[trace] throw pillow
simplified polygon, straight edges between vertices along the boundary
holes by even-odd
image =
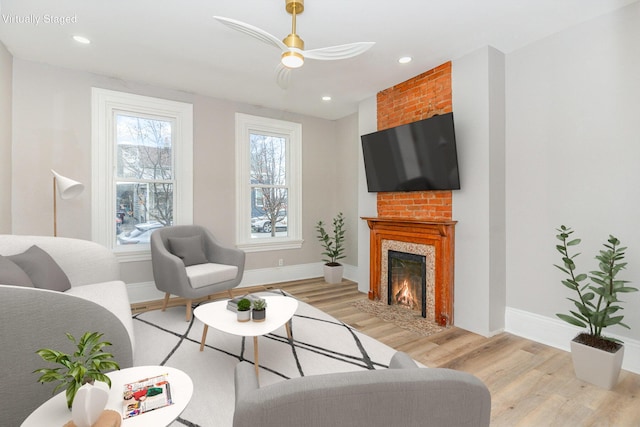
[[[0,255],[0,284],[27,287],[34,287],[34,286],[28,275],[17,265],[13,262],[5,257]]]
[[[59,291],[65,291],[71,288],[70,281],[62,269],[46,251],[34,245],[25,252],[7,257],[21,268],[29,277],[32,283],[38,288]]]
[[[174,237],[168,239],[171,253],[181,258],[186,267],[188,266],[207,263],[208,261],[204,252],[202,240],[202,236],[193,236],[189,237]]]

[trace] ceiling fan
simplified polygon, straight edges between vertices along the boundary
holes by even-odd
[[[255,26],[229,18],[214,16],[215,19],[233,29],[253,37],[282,51],[281,58],[281,65],[277,70],[277,79],[280,86],[285,88],[288,84],[290,70],[301,67],[304,63],[305,58],[320,60],[337,60],[350,58],[362,54],[373,46],[375,42],[360,42],[304,51],[304,42],[296,32],[296,16],[304,11],[304,0],[285,0],[285,10],[292,15],[292,29],[290,34],[282,40]]]

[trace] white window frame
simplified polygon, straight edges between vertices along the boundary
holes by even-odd
[[[120,262],[146,261],[151,259],[149,244],[115,245],[115,217],[116,216],[114,174],[116,170],[115,157],[115,114],[126,113],[161,117],[174,121],[176,138],[173,144],[175,185],[174,190],[174,224],[193,224],[193,108],[192,104],[103,89],[93,87],[92,93],[92,240],[113,250]]]
[[[302,128],[301,124],[240,113],[236,113],[235,117],[236,125],[236,210],[237,214],[236,229],[237,246],[247,252],[252,252],[301,248],[303,243],[302,234]],[[286,141],[286,181],[288,185],[287,228],[287,236],[280,236],[258,239],[251,239],[251,192],[250,165],[250,151],[249,136],[251,132],[271,134],[284,137]]]

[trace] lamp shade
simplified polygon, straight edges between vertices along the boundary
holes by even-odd
[[[63,176],[59,174],[55,171],[51,170],[52,173],[56,179],[56,185],[58,192],[59,196],[63,199],[71,199],[76,197],[82,193],[84,189],[84,185],[81,183],[72,179]]]

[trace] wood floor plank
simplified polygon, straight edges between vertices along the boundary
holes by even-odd
[[[352,303],[368,297],[357,290],[357,284],[347,280],[335,285],[326,284],[320,277],[259,287],[236,289],[234,295],[265,289],[282,289],[362,332],[400,351],[404,351],[420,363],[430,367],[444,367],[461,370],[475,375],[486,383],[492,395],[491,425],[499,427],[527,426],[585,426],[640,427],[640,376],[623,370],[619,384],[611,390],[604,390],[581,381],[574,376],[570,353],[506,333],[487,338],[454,326],[434,335],[426,337],[397,327],[370,314],[358,310]],[[162,301],[133,304],[132,309],[137,312],[160,308]],[[169,305],[185,304],[183,300],[174,299]]]
[[[488,338],[454,327],[429,337],[423,337],[415,333],[394,331],[388,326],[375,326],[386,322],[366,313],[359,312],[350,304],[359,299],[366,299],[366,295],[357,291],[356,283],[346,281],[338,285],[323,284],[321,278],[319,283],[308,282],[290,291],[295,296],[299,291],[307,297],[308,302],[368,335],[409,355],[426,366],[459,369],[474,374],[486,382],[492,394],[492,426],[597,426],[640,427],[640,375],[623,371],[620,383],[611,391],[603,390],[575,378],[570,355],[564,351],[506,333]],[[321,287],[335,290],[335,294],[320,292]],[[316,293],[321,296],[319,303],[313,299]],[[279,284],[284,289],[288,289],[287,284]],[[345,292],[345,287],[351,287],[351,292]]]

